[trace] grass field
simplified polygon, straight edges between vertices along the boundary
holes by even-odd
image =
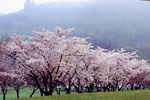
[[[59,96],[54,93],[54,96],[41,97],[37,97],[39,96],[39,92],[36,92],[33,98],[29,99],[30,98],[27,98],[31,92],[31,90],[26,88],[20,91],[20,96],[22,99],[20,100],[150,100],[150,90],[144,90],[132,91],[116,92],[108,92],[92,93],[88,93],[76,94],[74,93],[70,95],[66,95],[63,93]],[[16,97],[16,93],[13,91],[9,91],[11,92],[8,92],[6,100],[17,100]],[[2,96],[0,93],[0,100],[2,100]]]
[[[23,88],[25,89],[21,89],[20,92],[20,98],[28,98],[31,93],[32,92],[30,88]],[[16,93],[15,91],[9,91],[6,96],[6,100],[15,100],[17,98]],[[40,96],[40,92],[38,91],[36,91],[33,96],[34,97],[36,97]],[[4,95],[0,94],[0,100],[2,100],[3,96]],[[61,95],[64,95],[65,93],[66,92],[61,92]],[[54,91],[53,95],[57,95],[56,91],[55,93]],[[74,91],[74,93],[75,93],[75,92]]]
[[[63,95],[59,96],[43,97],[36,97],[29,99],[20,99],[23,100],[150,100],[150,90],[142,90],[138,91],[133,91],[117,92],[107,92],[103,93],[105,92],[101,93],[89,93],[91,94],[87,93],[79,94]]]
[[[28,88],[23,88],[25,89],[21,89],[20,92],[20,96],[21,98],[25,98],[29,97],[29,96],[32,91]],[[6,100],[16,99],[17,97],[16,96],[16,92],[14,91],[9,91],[6,96]],[[34,98],[36,96],[39,96],[40,95],[38,91],[34,94]],[[2,100],[2,96],[4,95],[0,94],[0,100]]]

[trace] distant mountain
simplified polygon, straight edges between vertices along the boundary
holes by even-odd
[[[31,35],[32,31],[32,30],[36,30],[41,31],[43,27],[44,28],[53,29],[57,26],[60,26],[64,28],[72,27],[76,28],[70,36],[91,37],[89,41],[93,43],[95,46],[99,45],[103,47],[108,49],[119,48],[123,47],[131,51],[135,50],[139,50],[139,54],[143,57],[148,58],[150,59],[150,45],[147,43],[150,43],[150,38],[149,40],[150,34],[150,12],[149,14],[150,9],[149,2],[145,2],[138,0],[93,0],[93,2],[87,3],[61,3],[39,4],[35,4],[30,2],[26,2],[24,10],[14,13],[6,15],[1,15],[0,18],[0,34],[10,34],[16,32],[19,34],[22,34]]]

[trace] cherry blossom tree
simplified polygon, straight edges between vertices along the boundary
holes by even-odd
[[[19,96],[20,88],[23,84],[24,86],[25,81],[23,77],[24,76],[19,76],[19,74],[16,74],[16,76],[11,78],[10,82],[10,86],[15,90],[17,95],[17,99],[19,99]]]
[[[29,96],[31,99],[34,94],[38,89],[37,85],[36,84],[32,79],[32,78],[26,75],[24,78],[25,81],[25,85],[30,88],[32,92],[31,93]],[[42,94],[41,95],[42,97]]]
[[[6,98],[7,91],[8,87],[10,84],[9,85],[10,81],[10,77],[11,78],[9,74],[4,72],[0,72],[0,84],[1,90],[3,94],[3,100],[7,99]]]
[[[0,44],[0,85],[2,89],[3,94],[3,98],[4,100],[7,92],[7,91],[8,86],[12,87],[11,86],[16,90],[17,94],[17,98],[19,98],[19,89],[21,85],[22,84],[24,83],[23,78],[20,76],[22,75],[17,73],[20,71],[16,71],[15,66],[15,59],[12,58],[7,51],[7,45],[9,44],[10,40],[8,36],[5,36],[3,40]]]
[[[66,30],[64,31],[59,28],[57,28],[55,32],[50,32],[46,30],[45,30],[42,32],[35,32],[36,37],[29,37],[30,41],[24,41],[23,37],[17,36],[18,35],[13,35],[12,38],[14,41],[14,42],[10,44],[9,48],[10,52],[15,53],[16,53],[16,66],[22,70],[23,70],[24,74],[26,74],[32,78],[35,82],[40,91],[41,92],[45,94],[43,95],[52,95],[53,92],[55,87],[55,81],[53,81],[62,75],[60,69],[60,64],[63,58],[63,54],[61,54],[62,40],[66,37],[62,36],[69,33],[71,29]]]
[[[24,41],[24,38],[20,36],[15,35],[12,35],[13,42],[9,44],[8,48],[10,53],[16,55],[16,69],[17,67],[21,70],[23,70],[24,74],[26,74],[32,78],[35,82],[40,91],[44,93],[44,95],[52,95],[53,92],[56,84],[58,81],[60,82],[61,77],[65,77],[69,74],[69,78],[66,78],[69,83],[70,84],[70,80],[73,78],[76,73],[76,67],[78,66],[75,66],[73,61],[71,61],[70,65],[65,65],[64,67],[64,63],[66,63],[66,59],[69,57],[73,60],[80,56],[84,56],[86,55],[86,51],[92,46],[86,42],[86,39],[82,39],[77,37],[66,38],[66,35],[70,33],[72,29],[63,30],[59,27],[57,27],[55,31],[56,32],[50,32],[47,30],[42,31],[44,32],[35,32],[35,36],[33,37],[29,37],[27,38],[31,41]],[[71,85],[70,85],[66,85],[69,86],[69,90],[68,88],[69,92],[70,90]]]
[[[79,75],[87,77],[86,73],[81,75],[82,72],[83,74],[85,67],[86,66],[82,66],[83,64],[83,63],[82,59],[88,57],[86,56],[90,54],[90,52],[89,52],[91,48],[93,48],[90,43],[86,42],[86,39],[84,39],[77,37],[73,37],[66,39],[65,47],[63,53],[65,56],[62,64],[61,65],[65,67],[61,67],[63,72],[63,78],[62,76],[59,82],[64,88],[65,89],[67,94],[70,94],[71,90],[71,88],[73,85],[76,86],[75,83],[76,85],[77,80],[79,80]],[[84,80],[83,78],[80,80]]]
[[[56,27],[55,31],[51,32],[48,30],[44,30],[41,32],[34,32],[34,36],[20,36],[15,34],[11,35],[12,42],[6,43],[2,45],[6,49],[1,49],[2,53],[1,54],[1,66],[0,64],[1,72],[12,74],[16,77],[10,78],[13,80],[12,85],[15,89],[18,95],[17,97],[19,98],[19,88],[26,80],[26,84],[33,88],[33,91],[30,96],[31,97],[38,88],[41,93],[41,97],[44,93],[45,96],[54,94],[53,93],[55,89],[58,93],[57,89],[59,86],[63,87],[67,94],[71,94],[71,88],[75,88],[78,93],[82,93],[86,88],[89,92],[93,92],[94,88],[96,88],[97,92],[102,91],[114,91],[118,90],[120,91],[128,88],[133,89],[144,87],[148,87],[150,74],[150,69],[149,65],[146,60],[142,59],[138,56],[137,56],[136,52],[128,52],[124,49],[118,50],[108,50],[100,47],[94,48],[91,43],[87,42],[87,38],[73,37],[66,37],[73,29],[68,29],[64,30],[59,27]]]
[[[4,37],[2,41],[0,43],[0,84],[1,90],[3,94],[3,100],[4,100],[6,99],[6,95],[8,86],[10,86],[10,82],[11,78],[15,75],[9,73],[12,68],[11,67],[12,63],[12,59],[9,59],[11,58],[7,56],[6,53],[5,49],[8,43],[8,37]]]
[[[149,65],[146,60],[141,59],[140,60],[136,53],[137,52],[128,52],[123,49],[122,49],[119,51],[114,51],[116,50],[109,51],[99,47],[97,49],[98,56],[100,57],[96,58],[100,61],[97,61],[97,67],[94,68],[95,73],[94,77],[96,86],[101,86],[105,92],[106,90],[111,91],[115,91],[116,89],[120,91],[121,90],[126,87],[126,86],[130,84],[130,85],[132,84],[128,82],[131,81],[131,78],[139,76],[139,75],[143,76],[145,75],[141,73],[145,73],[145,71],[150,69]],[[138,81],[137,83],[139,83]],[[144,78],[143,79],[144,81]]]

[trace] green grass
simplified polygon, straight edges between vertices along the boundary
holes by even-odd
[[[24,89],[20,89],[20,98],[28,98],[32,91],[30,88],[22,88]],[[13,89],[9,89],[9,90],[6,95],[6,100],[15,100],[17,98],[16,93]],[[40,96],[40,92],[38,91],[36,91],[33,96],[33,97],[37,97]],[[2,100],[3,96],[1,92],[0,95],[0,100]],[[65,93],[66,92],[61,92],[61,95],[64,95]],[[56,91],[55,93],[54,91],[53,95],[57,95]],[[12,90],[12,91],[11,92],[11,90]],[[75,93],[75,92],[74,91],[74,93]]]
[[[29,96],[31,93],[32,92],[31,89],[27,88],[23,88],[25,89],[21,89],[20,92],[20,96],[21,98],[25,98],[29,97]],[[16,92],[14,91],[8,91],[8,93],[6,95],[6,100],[16,99],[17,97],[16,96]],[[32,96],[35,97],[36,97],[40,95],[39,91],[38,91]],[[1,93],[0,96],[0,100],[2,100],[3,95]]]
[[[23,98],[19,100],[150,100],[150,90],[144,90],[132,91],[116,92],[108,92],[92,93],[84,93],[80,94],[74,93],[70,95],[66,95],[63,93],[59,96],[54,93],[54,96],[40,97],[39,96],[39,92],[37,91],[34,96],[34,97],[30,99],[29,97],[28,99],[28,97],[31,92],[31,90],[27,88],[20,90],[20,97]],[[8,92],[6,100],[17,100],[16,97],[16,93],[13,91],[9,91],[11,92]],[[0,100],[2,100],[2,95],[0,95]]]
[[[24,98],[26,99],[20,99],[23,100],[150,100],[150,90],[141,90],[137,91],[133,91],[117,92],[107,92],[103,93],[105,92],[99,93],[90,93],[76,94],[66,95],[56,96],[58,95],[53,96],[41,97],[35,97],[30,99]]]

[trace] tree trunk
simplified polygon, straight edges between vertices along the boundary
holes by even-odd
[[[131,90],[134,90],[134,84],[129,85],[131,86]]]
[[[55,87],[57,88],[55,88],[57,94],[60,95],[60,88]]]
[[[19,90],[15,91],[17,92],[17,99],[19,99]]]
[[[67,89],[66,90],[66,94],[71,94],[71,92],[69,88]]]
[[[71,94],[71,85],[70,82],[68,88],[66,88],[66,94]]]
[[[43,94],[43,91],[40,90],[41,97],[42,95],[43,97],[44,92]]]
[[[29,97],[32,98],[33,94],[39,89],[37,88],[33,88],[33,90]]]
[[[90,92],[90,87],[88,85],[87,87],[89,94],[91,91]]]
[[[83,93],[83,89],[82,85],[78,86],[73,85],[75,86],[74,87],[77,93]]]
[[[96,91],[99,92],[100,92],[100,90],[98,86],[96,86]]]
[[[52,95],[54,90],[54,88],[51,88],[49,94],[50,95]]]
[[[6,93],[3,93],[3,100],[6,100]]]
[[[7,100],[6,99],[7,88],[2,88],[3,98],[3,100]]]
[[[88,86],[87,87],[89,93],[93,92],[94,86],[94,84],[91,84]]]
[[[118,91],[124,90],[123,89],[123,84],[120,88],[118,85]]]
[[[68,84],[68,88],[66,88],[66,94],[71,94],[71,80],[68,80],[69,86]]]
[[[96,85],[95,87],[97,92],[102,92],[102,90],[101,86]]]
[[[103,86],[103,90],[105,93],[107,89],[108,91],[108,84],[107,86]]]

